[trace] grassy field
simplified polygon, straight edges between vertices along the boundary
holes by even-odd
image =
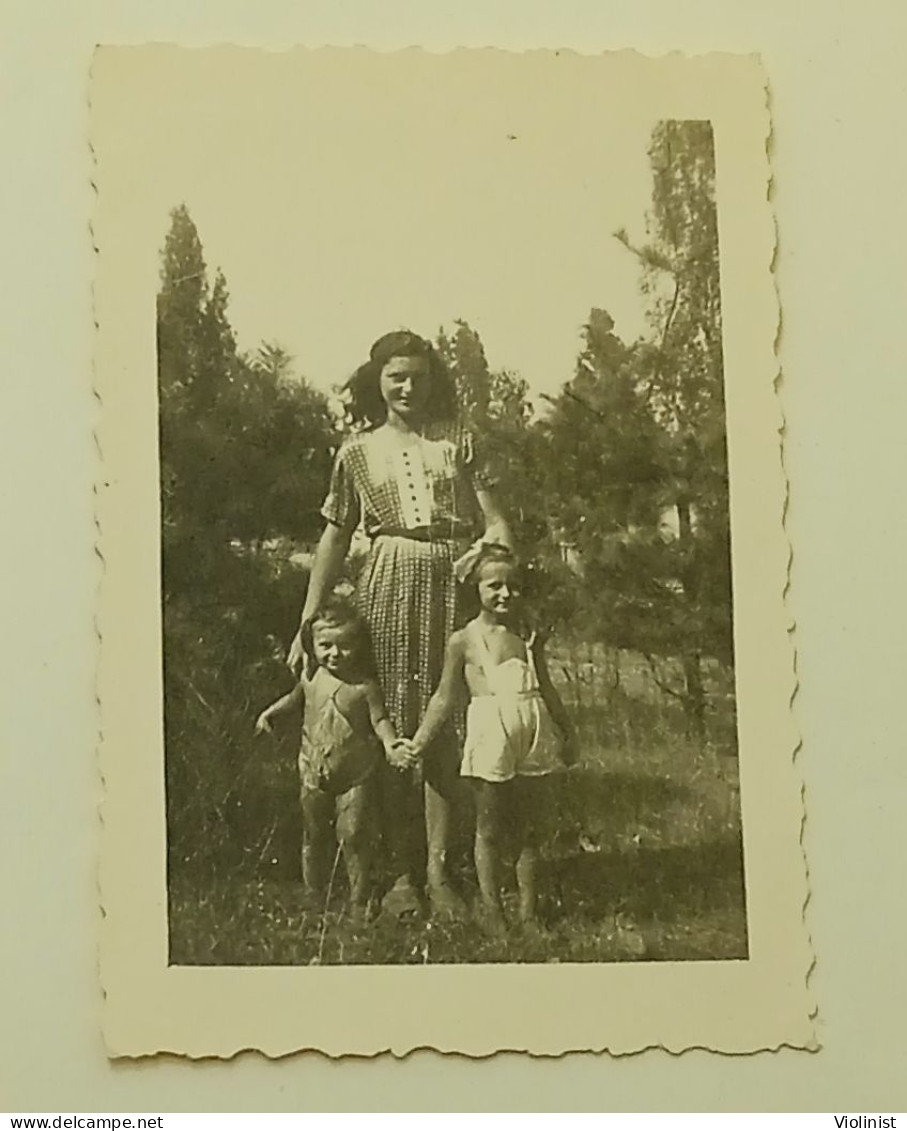
[[[552,654],[552,671],[576,720],[581,742],[579,763],[554,783],[545,822],[542,877],[544,931],[526,935],[515,925],[504,940],[489,940],[475,922],[445,923],[422,920],[403,925],[379,918],[356,930],[345,921],[342,865],[324,914],[305,911],[298,873],[299,826],[295,806],[295,735],[287,735],[267,748],[253,746],[248,734],[249,712],[241,712],[227,737],[226,766],[235,783],[220,803],[225,849],[206,860],[171,861],[170,896],[171,963],[178,964],[330,964],[673,961],[746,958],[747,952],[739,798],[732,695],[713,678],[707,740],[695,743],[684,737],[684,713],[668,689],[676,672],[652,670],[639,658],[579,646]],[[471,867],[468,801],[464,799],[453,857],[457,884],[469,901],[476,895]],[[230,812],[247,814],[240,822]]]

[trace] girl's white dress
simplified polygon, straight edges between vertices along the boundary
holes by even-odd
[[[467,710],[465,746],[460,775],[495,782],[509,781],[518,776],[542,776],[564,768],[561,758],[563,739],[542,697],[534,661],[531,639],[526,651],[526,658],[512,657],[499,664],[494,663],[479,625],[473,620],[465,629],[473,642],[490,693],[472,697]]]

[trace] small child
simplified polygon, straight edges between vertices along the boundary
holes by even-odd
[[[551,681],[544,659],[542,640],[534,633],[526,642],[518,631],[520,592],[516,560],[508,548],[484,543],[477,546],[465,580],[476,585],[481,612],[449,639],[441,679],[412,742],[412,754],[418,758],[454,710],[460,690],[470,693],[461,774],[472,780],[477,802],[475,862],[487,928],[495,935],[506,931],[498,875],[504,825],[512,825],[517,853],[516,872],[520,903],[520,917],[525,926],[536,926],[538,829],[535,815],[542,801],[540,788],[544,778],[573,761],[574,734],[570,719]]]
[[[354,609],[341,600],[331,600],[306,626],[304,645],[315,672],[309,677],[304,670],[296,687],[263,711],[256,722],[256,733],[271,732],[273,719],[305,705],[299,765],[303,822],[302,872],[306,892],[315,906],[323,906],[329,868],[332,820],[336,820],[336,837],[342,851],[349,880],[350,916],[357,920],[366,918],[374,844],[376,799],[376,770],[381,761],[381,745],[390,761],[398,761],[410,745],[399,740],[386,713],[380,689],[370,670],[367,627]]]

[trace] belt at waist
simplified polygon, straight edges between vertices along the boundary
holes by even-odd
[[[396,537],[422,542],[445,542],[452,543],[464,537],[465,532],[460,530],[457,523],[452,528],[451,524],[438,525],[409,528],[383,527],[371,532],[369,536],[373,539],[381,536]]]

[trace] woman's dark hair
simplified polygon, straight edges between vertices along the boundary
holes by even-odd
[[[456,388],[452,377],[432,344],[410,330],[397,330],[384,335],[375,342],[371,349],[369,360],[359,367],[344,387],[348,420],[355,427],[365,428],[377,426],[386,420],[386,406],[380,392],[380,378],[385,365],[394,357],[417,357],[426,359],[431,383],[426,412],[426,422],[453,420],[457,414]]]

